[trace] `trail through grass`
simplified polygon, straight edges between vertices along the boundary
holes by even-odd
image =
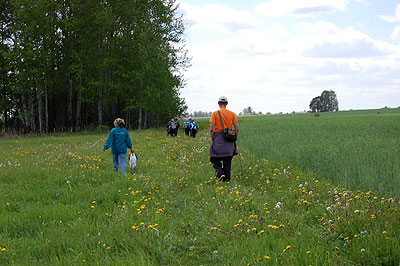
[[[314,175],[304,171],[293,172],[290,166],[259,159],[239,146],[240,155],[233,159],[232,182],[223,184],[216,181],[208,156],[209,136],[206,130],[200,132],[195,140],[180,134],[176,139],[166,136],[164,130],[149,130],[130,133],[139,159],[138,167],[133,174],[122,175],[112,172],[112,159],[110,153],[100,151],[107,134],[51,137],[0,139],[0,265],[7,265],[176,265],[398,265],[400,261],[399,242],[399,223],[400,204],[398,198],[384,197],[372,191],[356,191],[334,186]]]

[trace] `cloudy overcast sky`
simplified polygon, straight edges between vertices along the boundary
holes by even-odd
[[[400,107],[400,0],[229,0],[178,0],[179,6],[187,24],[185,39],[192,66],[185,72],[186,86],[181,91],[190,111],[214,111],[217,107],[217,98],[222,95],[228,97],[229,103],[228,108],[237,113],[250,106],[256,111],[276,113],[308,110],[311,99],[320,95],[323,90],[334,90],[339,98],[339,110],[380,108],[385,106],[392,107]]]

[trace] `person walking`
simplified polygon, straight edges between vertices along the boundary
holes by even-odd
[[[231,178],[231,164],[233,156],[237,155],[238,153],[236,145],[236,142],[231,142],[225,139],[223,132],[224,127],[231,129],[233,125],[237,137],[239,130],[238,121],[235,113],[227,109],[228,101],[225,96],[221,96],[218,100],[219,110],[213,112],[210,121],[210,130],[212,143],[210,149],[209,156],[210,154],[210,160],[214,169],[216,173],[216,177],[220,180],[229,182]]]
[[[190,129],[191,119],[193,118],[189,117],[188,120],[185,121],[183,125],[183,128],[186,136],[189,136]]]
[[[132,154],[134,151],[128,131],[124,128],[125,124],[124,120],[120,118],[114,119],[114,128],[110,132],[109,136],[103,148],[103,152],[111,147],[111,151],[113,160],[113,164],[114,172],[118,172],[119,164],[119,160],[121,165],[121,173],[127,173],[127,162],[126,158],[127,148],[129,148]]]
[[[199,127],[197,123],[196,124],[195,119],[192,118],[190,122],[190,126],[189,124],[190,130],[190,135],[192,138],[196,138],[195,137],[198,131]]]

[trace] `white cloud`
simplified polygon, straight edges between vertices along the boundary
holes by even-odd
[[[400,98],[400,91],[397,86],[400,82],[400,47],[374,38],[351,27],[339,27],[332,22],[301,23],[295,24],[263,23],[262,19],[249,12],[240,12],[228,7],[217,5],[208,5],[197,7],[184,4],[180,6],[185,10],[186,17],[194,22],[188,34],[200,34],[201,41],[188,43],[189,54],[193,59],[186,75],[187,85],[182,91],[182,96],[186,98],[190,112],[201,110],[210,111],[216,109],[218,96],[225,95],[230,99],[229,108],[238,113],[250,105],[255,111],[286,112],[307,110],[310,100],[321,93],[325,89],[332,89],[336,91],[341,109],[371,108],[385,106],[399,106],[395,99]],[[318,1],[326,4],[337,5],[336,10],[346,9],[347,1]],[[216,31],[218,36],[209,37],[209,31]],[[233,27],[235,22],[241,25],[251,25],[247,27]],[[298,6],[295,1],[281,0],[286,4],[291,2]],[[274,0],[268,3],[279,3]]]
[[[299,30],[303,30],[304,34],[299,34],[293,38],[297,47],[301,47],[303,55],[307,57],[324,58],[361,58],[383,56],[392,52],[392,46],[387,45],[383,42],[376,41],[367,35],[349,27],[342,29],[331,23],[325,22],[319,22],[315,24],[305,23],[299,24]]]
[[[400,4],[398,4],[396,8],[394,16],[388,16],[382,15],[380,16],[381,20],[386,21],[392,23],[399,23],[400,21]]]
[[[349,0],[298,0],[294,1],[290,0],[270,0],[260,4],[255,7],[255,12],[262,15],[267,16],[271,16],[275,17],[282,16],[290,16],[303,17],[316,16],[327,13],[333,13],[338,11],[342,11],[346,10]]]
[[[203,6],[195,6],[184,3],[180,3],[180,7],[184,14],[188,15],[189,19],[189,23],[191,24],[191,29],[202,29],[217,28],[217,29],[229,32],[236,32],[245,29],[250,29],[255,27],[256,22],[256,18],[251,12],[238,11],[226,6],[215,4],[207,4]]]
[[[390,36],[390,39],[396,41],[400,42],[400,25],[397,25],[393,31]]]

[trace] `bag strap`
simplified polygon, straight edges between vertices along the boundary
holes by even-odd
[[[218,112],[223,129],[224,127],[225,129],[224,125],[221,115],[219,109]]]

